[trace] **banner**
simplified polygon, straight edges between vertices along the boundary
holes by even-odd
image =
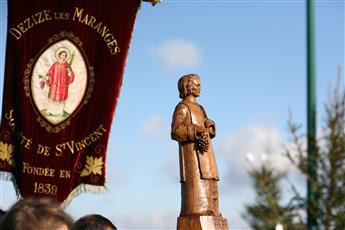
[[[8,1],[8,29],[2,114],[0,133],[0,172],[3,179],[13,179],[17,190],[22,197],[50,197],[60,202],[68,202],[79,193],[84,191],[99,192],[104,190],[107,142],[121,85],[125,62],[136,16],[141,0],[118,0],[114,1],[86,0],[63,1],[59,0],[21,0],[19,1]]]

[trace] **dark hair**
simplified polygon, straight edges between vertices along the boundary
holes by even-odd
[[[188,74],[181,77],[178,82],[179,97],[182,99],[183,98],[190,95],[190,91],[188,89],[188,85],[191,79],[196,78],[201,78],[196,74],[195,74],[191,73],[193,74]]]
[[[4,210],[0,209],[0,216],[2,216],[6,214],[6,212]]]
[[[0,226],[1,228],[1,223],[4,218],[4,217],[6,213],[4,210],[0,209]]]
[[[14,204],[6,214],[0,226],[0,230],[44,230],[48,229],[52,230],[57,229],[65,225],[68,227],[72,226],[73,221],[71,217],[65,213],[58,203],[56,203],[49,199],[45,198],[41,199],[35,198],[29,198],[21,200]]]
[[[106,218],[101,215],[97,214],[90,214],[92,215],[87,215],[83,217],[82,217],[75,222],[72,227],[71,230],[104,230],[105,228],[109,228],[113,230],[118,230],[110,220]]]
[[[62,53],[65,53],[66,57],[68,55],[66,51],[64,49],[62,52],[61,50],[58,54],[59,57]]]

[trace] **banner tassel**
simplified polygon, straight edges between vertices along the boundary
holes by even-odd
[[[98,186],[87,184],[80,184],[73,190],[65,200],[61,203],[61,207],[64,209],[69,205],[71,201],[82,193],[88,193],[99,194],[103,194],[107,192],[107,190],[106,186]]]

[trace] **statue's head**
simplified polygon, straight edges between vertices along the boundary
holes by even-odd
[[[190,95],[191,95],[191,90],[195,79],[200,80],[200,77],[196,74],[188,74],[183,76],[179,79],[178,84],[179,96],[181,99],[186,97]]]

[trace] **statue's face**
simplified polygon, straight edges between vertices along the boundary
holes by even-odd
[[[189,88],[191,95],[195,96],[196,97],[200,96],[200,90],[201,92],[200,85],[200,79],[198,78],[192,78],[189,83]]]

